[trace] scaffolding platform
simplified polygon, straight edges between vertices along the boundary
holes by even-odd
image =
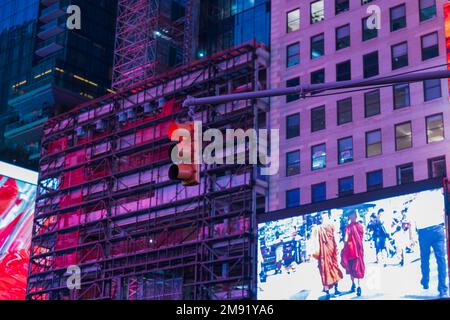
[[[171,163],[168,150],[173,144],[166,135],[170,124],[186,117],[189,112],[182,107],[182,101],[187,95],[198,97],[248,90],[260,90],[266,87],[268,72],[256,49],[265,47],[251,42],[185,66],[151,77],[132,86],[82,105],[70,112],[50,119],[44,129],[37,198],[32,240],[27,299],[34,300],[80,300],[119,299],[134,300],[157,299],[252,299],[256,297],[256,215],[266,210],[267,183],[258,173],[258,167],[250,164],[220,165],[202,165],[201,184],[195,187],[185,187],[175,181],[169,180],[167,172]],[[250,100],[224,104],[205,106],[194,110],[196,119],[202,121],[205,128],[216,128],[224,131],[231,128],[267,128],[268,101],[264,100]],[[81,268],[81,290],[70,290],[67,285],[68,275],[67,270],[71,265]]]

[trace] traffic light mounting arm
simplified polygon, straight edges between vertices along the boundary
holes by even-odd
[[[189,96],[183,103],[183,107],[189,108],[188,107],[212,104],[216,104],[232,102],[242,100],[254,99],[289,95],[294,94],[298,94],[305,95],[317,91],[338,90],[342,89],[359,88],[381,85],[388,85],[393,84],[418,82],[426,80],[450,78],[450,70],[441,70],[439,71],[435,71],[395,75],[387,77],[380,77],[371,79],[353,80],[339,82],[305,85],[301,85],[292,87],[272,89],[257,91],[237,93],[218,96],[196,98]]]

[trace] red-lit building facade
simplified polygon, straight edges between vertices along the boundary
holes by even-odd
[[[261,62],[256,53],[257,45],[251,43],[219,53],[208,58],[144,81],[139,84],[81,106],[74,111],[52,119],[45,126],[32,245],[27,295],[27,299],[238,299],[255,297],[256,250],[255,243],[256,214],[266,210],[267,182],[258,177],[256,165],[203,165],[200,186],[184,187],[179,183],[170,180],[167,172],[171,162],[168,151],[172,143],[167,136],[167,130],[171,123],[185,119],[188,111],[180,106],[186,95],[200,96],[228,93],[238,90],[256,90],[267,87],[267,64]],[[195,111],[196,116],[208,128],[266,128],[268,105],[263,99],[203,107]],[[68,266],[78,266],[81,270],[81,290],[70,290],[67,285]]]

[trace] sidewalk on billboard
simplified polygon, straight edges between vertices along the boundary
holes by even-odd
[[[365,279],[361,280],[362,296],[357,298],[356,293],[349,292],[352,284],[349,276],[345,275],[339,283],[340,295],[333,295],[333,289],[330,290],[332,300],[429,300],[438,298],[437,283],[437,267],[433,253],[430,258],[430,286],[429,290],[424,290],[420,284],[421,275],[419,253],[415,252],[406,255],[405,264],[401,267],[395,258],[388,259],[386,266],[374,263],[373,254],[369,248],[366,252],[366,274]],[[284,270],[281,274],[268,276],[266,282],[260,285],[259,297],[263,300],[321,300],[325,299],[320,277],[317,266],[317,261],[312,259],[308,262],[302,263],[290,269],[289,273]]]

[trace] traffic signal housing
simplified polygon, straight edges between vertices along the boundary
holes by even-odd
[[[170,166],[168,173],[169,179],[179,181],[181,181],[183,186],[195,186],[200,184],[200,164],[195,162],[195,154],[196,150],[194,141],[195,139],[195,127],[193,122],[187,123],[174,123],[169,126],[168,133],[169,140],[178,142],[178,144],[172,146],[169,150],[169,157],[174,161],[172,155],[175,153],[181,159],[181,163],[175,163]],[[183,153],[187,151],[187,155]]]

